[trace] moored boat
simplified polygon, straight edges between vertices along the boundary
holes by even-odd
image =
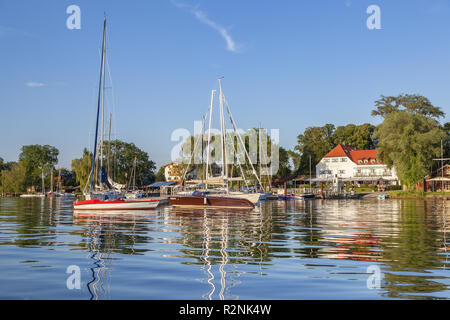
[[[200,207],[223,208],[254,208],[254,204],[250,200],[240,197],[232,197],[225,195],[224,196],[218,195],[210,195],[197,193],[189,196],[179,195],[169,197],[170,204],[176,207]]]
[[[310,199],[314,199],[315,197],[315,195],[313,194],[303,194],[299,195],[282,195],[278,196],[278,200],[299,200]]]
[[[106,36],[106,18],[104,18],[103,37],[99,86],[97,110],[96,127],[94,142],[94,148],[92,158],[92,164],[89,181],[89,190],[84,191],[85,200],[74,203],[74,210],[134,210],[153,209],[158,206],[160,199],[142,198],[141,194],[137,192],[128,193],[128,198],[122,190],[124,186],[116,183],[109,177],[103,165],[103,139],[104,135],[103,128],[104,100],[105,80]],[[99,132],[99,117],[102,113],[100,140],[99,145],[97,145]],[[94,181],[95,177],[94,172],[98,172],[98,179],[94,186]],[[99,149],[100,155],[96,154]]]
[[[46,196],[45,194],[22,194],[18,196],[21,198],[42,198]]]
[[[189,191],[181,191],[177,194],[169,197],[170,204],[174,206],[195,207],[203,207],[254,208],[261,198],[262,193],[255,189],[254,192],[231,191],[230,183],[243,181],[249,189],[249,182],[246,178],[241,163],[237,163],[241,172],[241,177],[233,176],[229,169],[228,156],[227,150],[231,147],[234,153],[241,152],[241,156],[248,160],[247,164],[250,168],[251,175],[254,175],[259,186],[262,186],[261,181],[253,165],[250,157],[245,146],[244,140],[240,134],[227,102],[222,91],[221,78],[218,79],[219,87],[220,125],[221,157],[221,175],[216,177],[211,169],[213,163],[210,161],[211,151],[211,128],[215,90],[212,90],[209,110],[203,118],[201,140],[203,140],[206,119],[209,119],[209,125],[207,142],[206,147],[206,169],[203,165],[203,142],[201,147],[202,161],[202,181],[194,179],[186,181],[186,175],[192,163],[193,157],[189,157],[189,162],[182,175],[182,182],[192,183],[197,187],[201,185],[202,189],[197,189],[192,193]],[[227,130],[225,122],[226,111],[227,112],[240,149],[234,145],[234,139]],[[198,140],[194,145],[194,149],[193,154],[197,150]],[[233,139],[232,147],[227,139]],[[211,189],[208,186],[221,186]]]
[[[77,210],[140,210],[153,209],[157,207],[160,201],[159,199],[137,199],[133,200],[127,199],[119,199],[115,200],[89,200],[79,201],[74,204],[74,209]]]

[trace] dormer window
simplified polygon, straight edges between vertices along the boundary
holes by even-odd
[[[375,159],[372,159],[371,162],[373,164],[375,164]]]
[[[364,164],[367,164],[368,162],[368,160],[366,158],[364,161]]]
[[[358,164],[362,164],[362,160],[358,160]]]

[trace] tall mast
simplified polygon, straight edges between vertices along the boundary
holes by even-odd
[[[110,171],[110,158],[111,140],[111,135],[112,113],[110,113],[109,126],[108,146],[107,155],[107,174],[109,177],[111,176]]]
[[[226,160],[226,135],[225,120],[223,106],[223,95],[221,81],[222,78],[218,78],[219,86],[219,95],[220,111],[221,133],[221,138],[222,158],[222,162],[223,166],[222,171],[222,177],[227,179],[228,175],[228,170]]]
[[[202,185],[205,179],[205,173],[204,156],[204,133],[206,116],[205,114],[202,119],[202,123],[201,140],[201,159],[202,177]]]
[[[209,170],[210,150],[211,132],[212,116],[213,102],[214,98],[215,90],[212,90],[211,93],[211,97],[209,113],[209,119],[208,138],[207,151],[206,170],[206,180],[210,179],[209,178]]]
[[[101,96],[102,90],[102,81],[104,74],[104,53],[105,49],[106,27],[106,17],[104,17],[103,40],[102,50],[101,61],[101,70],[99,84],[98,104],[97,108],[96,129],[94,142],[94,146],[92,162],[91,175],[90,179],[91,183],[90,184],[90,190],[92,190],[94,185],[94,174],[95,164],[97,152],[98,128],[99,116],[101,104],[102,94]]]
[[[262,144],[261,137],[262,139],[261,130],[261,123],[259,123],[258,135],[259,145],[258,143],[259,153],[259,175],[261,178],[262,168]],[[263,185],[261,185],[261,188],[263,188]]]
[[[103,166],[103,160],[104,138],[104,111],[105,89],[105,71],[106,49],[106,24],[105,27],[103,38],[102,55],[103,55],[102,60],[103,60],[102,69],[102,86],[101,113],[102,111],[101,118],[101,127],[100,146],[100,168],[104,167]]]
[[[45,194],[45,190],[44,175],[44,166],[42,169],[41,179],[42,181],[42,194]]]
[[[309,157],[309,192],[310,194],[312,189],[311,188],[312,183],[311,180],[312,177],[311,176],[311,154]]]
[[[53,168],[49,169],[51,170],[51,174],[50,185],[50,191],[52,194],[53,190]]]

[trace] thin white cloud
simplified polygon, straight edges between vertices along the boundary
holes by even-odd
[[[41,82],[28,82],[27,81],[26,86],[31,87],[41,87],[45,86],[45,84]]]
[[[198,9],[198,7],[194,7],[189,5],[177,2],[172,0],[172,4],[179,8],[187,9],[191,13],[194,15],[197,20],[206,25],[212,28],[218,32],[226,42],[226,47],[229,51],[237,53],[238,49],[234,41],[226,28],[218,24],[209,18],[207,16],[204,12]]]

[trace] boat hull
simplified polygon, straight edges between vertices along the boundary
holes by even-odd
[[[257,204],[261,197],[261,194],[259,193],[230,193],[226,195],[226,197],[235,198],[241,198],[246,199],[254,204],[254,205]]]
[[[231,197],[209,196],[170,196],[169,199],[171,205],[178,207],[200,207],[223,208],[254,208],[254,204],[247,199],[243,198]]]
[[[81,201],[74,203],[74,209],[79,210],[142,210],[153,209],[157,207],[160,201],[161,200],[113,200],[109,201],[95,200],[87,200],[85,201]]]

